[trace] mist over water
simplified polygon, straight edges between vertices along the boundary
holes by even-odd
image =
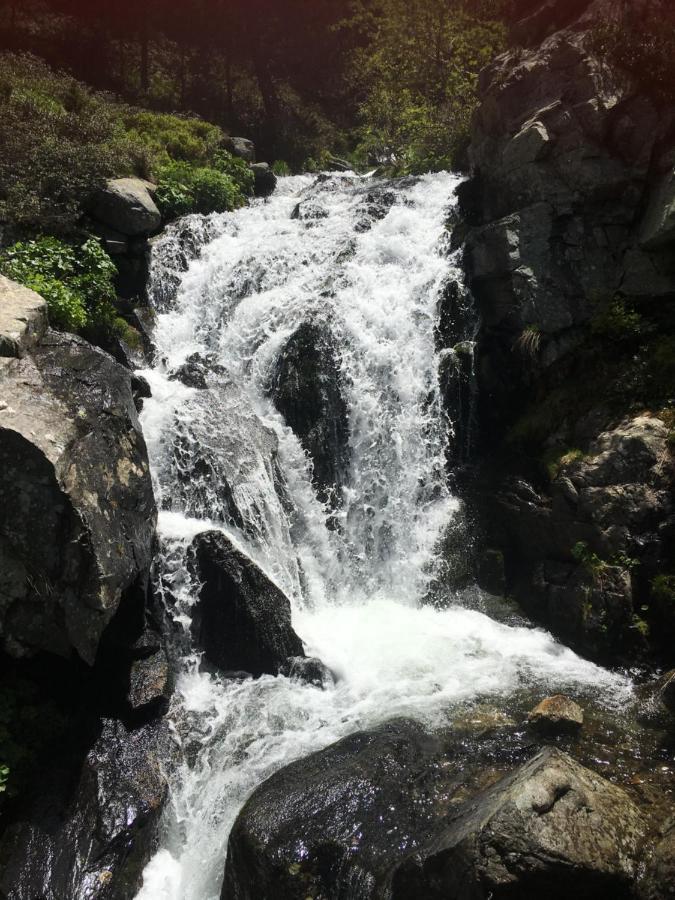
[[[592,691],[610,704],[628,693],[627,683],[573,654],[541,630],[504,625],[450,598],[442,610],[421,603],[434,576],[438,544],[459,506],[446,487],[444,450],[450,427],[441,410],[434,331],[439,296],[448,278],[462,278],[448,249],[447,221],[458,178],[441,174],[383,184],[347,175],[317,181],[311,177],[283,178],[274,196],[233,214],[188,220],[170,230],[155,248],[151,288],[157,309],[155,368],[145,372],[154,392],[142,414],[160,508],[162,584],[172,599],[175,617],[186,629],[185,657],[170,715],[184,760],[171,777],[171,799],[163,822],[162,847],[146,869],[140,900],[219,900],[228,832],[245,798],[276,769],[349,733],[398,715],[417,717],[432,727],[449,724],[457,708],[488,697],[498,702],[531,684],[550,691]],[[196,533],[221,528],[288,594],[293,606],[293,623],[309,655],[320,657],[337,676],[336,686],[323,690],[280,676],[234,681],[200,671],[199,654],[186,637],[197,588],[185,569],[185,552]],[[310,461],[268,396],[279,357],[296,328],[308,321],[325,329],[336,345],[350,428],[348,476],[332,528],[312,486]],[[196,353],[208,360],[207,390],[190,388],[170,376]],[[186,270],[180,234],[187,229],[202,250]]]

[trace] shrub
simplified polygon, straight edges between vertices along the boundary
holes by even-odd
[[[568,449],[562,450],[558,449],[546,455],[544,461],[549,477],[551,481],[556,480],[562,469],[575,462],[585,459],[587,455],[578,449]]]
[[[641,317],[636,311],[629,307],[623,299],[618,296],[602,304],[600,311],[590,320],[591,331],[596,335],[618,341],[638,337],[641,332]]]
[[[657,600],[664,604],[670,605],[675,609],[675,575],[658,575],[651,581],[652,593]]]
[[[284,177],[289,176],[293,173],[288,163],[283,160],[276,160],[273,164],[272,169],[274,173],[278,177]]]
[[[115,297],[114,279],[117,271],[114,264],[97,240],[89,239],[79,246],[66,243],[53,237],[45,237],[36,240],[16,243],[0,256],[0,271],[8,277],[40,293],[48,304],[50,322],[56,328],[77,332],[88,326],[111,326],[115,313],[111,302]]]
[[[220,150],[215,153],[212,163],[213,168],[230,177],[236,184],[243,195],[253,195],[255,178],[253,172],[247,162],[223,150]]]
[[[244,205],[245,197],[241,187],[231,176],[222,172],[215,168],[206,167],[194,168],[184,163],[172,163],[160,169],[158,181],[157,202],[165,218],[173,218],[190,213],[198,213],[225,212]]]
[[[129,107],[122,111],[122,118],[126,131],[133,142],[143,145],[149,151],[156,166],[165,165],[173,160],[189,163],[196,166],[208,165],[216,153],[223,138],[223,133],[219,127],[201,120],[163,113],[139,110]]]

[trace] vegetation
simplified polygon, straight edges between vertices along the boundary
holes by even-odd
[[[456,167],[461,161],[467,146],[470,120],[476,104],[477,73],[505,46],[505,27],[494,17],[500,11],[499,4],[454,2],[443,0],[361,0],[354,4],[355,12],[347,24],[361,34],[360,46],[352,53],[351,78],[364,86],[359,112],[361,123],[357,154],[369,161],[388,165],[403,174]]]
[[[523,356],[530,359],[534,359],[538,356],[541,345],[541,329],[536,325],[532,324],[525,327],[525,328],[517,338],[515,346]]]
[[[8,277],[40,293],[48,303],[50,323],[57,328],[77,332],[90,327],[102,327],[113,330],[120,325],[112,302],[115,298],[114,280],[116,272],[114,264],[96,239],[90,239],[81,244],[68,244],[53,237],[44,237],[37,240],[16,243],[0,255],[0,271]]]
[[[633,309],[629,307],[623,298],[617,296],[604,303],[601,303],[599,310],[592,319],[590,324],[592,333],[616,341],[634,338],[641,334],[642,322],[640,315]]]
[[[164,192],[180,194],[173,203],[166,201],[167,214],[187,212],[234,209],[252,189],[252,175],[247,165],[222,149],[224,134],[220,128],[198,119],[140,110],[118,102],[113,97],[92,91],[67,74],[53,72],[46,64],[32,56],[7,54],[0,55],[0,218],[13,234],[44,232],[69,236],[75,232],[90,197],[109,177],[131,175],[164,179]]]
[[[582,451],[578,449],[557,449],[546,454],[544,461],[549,477],[551,481],[555,480],[563,469],[575,462],[585,459],[587,455]]]
[[[651,583],[652,593],[655,599],[664,605],[670,606],[675,611],[675,575],[670,575],[662,574],[654,578]]]

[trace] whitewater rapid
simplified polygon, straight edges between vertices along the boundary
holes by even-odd
[[[522,689],[594,693],[600,702],[620,704],[631,689],[626,681],[583,660],[541,630],[497,622],[448,592],[443,605],[422,604],[437,573],[435,564],[443,536],[460,506],[447,487],[444,452],[453,427],[442,412],[434,331],[441,294],[449,279],[462,280],[449,246],[448,222],[458,178],[442,174],[383,184],[351,176],[283,178],[274,196],[233,214],[186,221],[165,236],[155,248],[151,289],[157,309],[155,367],[144,372],[153,389],[142,415],[160,509],[161,583],[175,619],[185,630],[185,655],[170,713],[184,762],[170,776],[170,800],[162,821],[161,848],[147,867],[138,900],[219,900],[228,833],[250,791],[278,768],[351,732],[399,715],[416,717],[432,727],[448,726],[458,711],[485,699],[497,705]],[[213,527],[224,531],[290,596],[294,626],[310,656],[317,656],[334,672],[337,684],[324,690],[281,676],[235,681],[201,671],[199,649],[189,645],[190,616],[197,589],[183,563],[193,536]],[[312,486],[310,461],[270,399],[270,382],[286,342],[307,320],[329,331],[337,347],[350,429],[348,478],[333,528]],[[171,376],[195,353],[209,359],[208,391],[188,387]],[[189,263],[182,249],[186,231],[202,252]]]

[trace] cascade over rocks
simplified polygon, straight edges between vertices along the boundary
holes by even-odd
[[[21,656],[42,650],[66,656],[75,651],[88,663],[93,664],[101,635],[115,613],[125,592],[138,584],[144,590],[151,561],[156,513],[145,444],[140,430],[132,393],[130,373],[101,351],[75,336],[49,332],[27,357],[4,361],[0,367],[0,542],[0,619],[3,647],[10,655]]]
[[[343,394],[339,361],[334,339],[327,326],[306,321],[295,331],[286,344],[279,358],[271,389],[273,402],[299,439],[312,461],[314,470],[314,483],[321,501],[329,502],[334,508],[339,504],[339,493],[346,480],[349,463],[349,426],[347,408]]]
[[[302,643],[292,628],[290,603],[283,593],[252,560],[234,546],[223,533],[214,531],[198,535],[192,546],[197,573],[202,585],[193,620],[193,631],[209,662],[226,672],[245,671],[257,677],[263,674],[277,674],[290,657],[304,657]]]
[[[254,792],[239,816],[230,837],[222,900],[296,900],[307,896],[391,900],[486,900],[490,897],[538,900],[544,895],[560,900],[572,896],[629,898],[645,828],[640,812],[624,792],[555,749],[547,747],[519,768],[493,783],[500,769],[487,768],[499,758],[494,737],[468,751],[459,738],[431,736],[415,723],[396,719],[372,731],[355,734],[278,772]],[[515,758],[501,735],[502,768]]]
[[[517,597],[530,614],[592,658],[614,661],[671,641],[675,622],[649,587],[675,554],[675,522],[672,501],[675,471],[662,412],[670,397],[663,373],[655,367],[659,335],[670,333],[669,310],[675,291],[673,211],[673,149],[675,145],[675,114],[670,107],[660,108],[631,78],[594,53],[593,31],[603,15],[622,19],[635,4],[551,1],[519,4],[525,18],[515,30],[515,38],[525,45],[502,55],[480,75],[479,106],[471,129],[472,178],[459,188],[465,223],[465,266],[481,319],[475,352],[481,457],[477,478],[469,484],[488,546],[504,554],[507,592]],[[636,313],[650,348],[644,353],[629,336]],[[660,0],[645,0],[645,5],[658,10]]]

